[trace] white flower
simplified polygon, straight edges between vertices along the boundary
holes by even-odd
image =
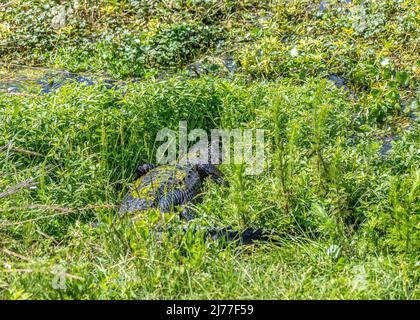
[[[295,47],[293,47],[290,52],[291,56],[293,57],[297,57],[299,54],[299,52],[297,48]]]
[[[384,58],[383,60],[382,58],[381,64],[382,66],[386,66],[389,65],[390,61],[390,59],[388,58]]]
[[[7,269],[11,269],[12,267],[9,263],[5,262],[4,264],[4,268]]]

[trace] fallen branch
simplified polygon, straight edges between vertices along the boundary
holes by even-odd
[[[22,189],[34,187],[38,184],[38,182],[34,182],[34,178],[31,178],[19,183],[15,186],[5,191],[0,193],[0,199],[3,198],[4,198],[17,193],[21,191]]]
[[[32,263],[33,261],[31,259],[19,254],[9,250],[10,249],[3,248],[2,251],[7,254],[10,255],[20,258],[20,259],[25,261],[30,262]]]
[[[42,174],[34,178],[30,178],[24,181],[19,183],[15,186],[5,191],[0,193],[0,199],[4,198],[19,192],[20,191],[25,188],[29,188],[34,187],[40,183],[38,182],[34,182],[34,180],[40,177],[44,176],[49,172],[53,170],[56,166],[49,168]],[[1,208],[0,211],[2,211]],[[1,152],[1,147],[0,150]]]
[[[25,155],[35,156],[44,157],[44,155],[35,151],[33,151],[17,147],[12,147],[12,144],[10,143],[1,147],[0,148],[0,152],[2,152],[7,149],[8,149],[11,151],[18,153],[27,154]]]

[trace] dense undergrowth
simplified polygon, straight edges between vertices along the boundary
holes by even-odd
[[[242,298],[419,299],[419,199],[418,56],[418,7],[410,1],[328,1],[320,2],[298,1],[175,1],[171,2],[115,1],[90,1],[66,2],[65,25],[52,29],[56,1],[16,1],[0,7],[0,52],[4,79],[12,82],[16,64],[66,70],[96,79],[91,83],[66,82],[47,94],[38,92],[38,87],[25,86],[26,92],[2,92],[0,96],[0,299],[88,298]],[[221,165],[230,184],[229,188],[206,182],[203,202],[196,205],[199,225],[231,225],[240,230],[250,226],[277,231],[279,244],[261,243],[240,249],[220,247],[217,243],[202,243],[197,236],[174,233],[156,241],[151,220],[132,226],[127,217],[117,217],[115,208],[125,194],[137,164],[155,161],[156,133],[165,126],[177,130],[181,120],[187,120],[189,129],[236,128],[266,129],[266,160],[263,174],[247,177],[240,165]],[[103,78],[119,80],[119,86],[109,88]]]

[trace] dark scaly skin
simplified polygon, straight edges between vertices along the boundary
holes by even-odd
[[[227,185],[226,181],[222,179],[222,173],[213,164],[203,163],[194,163],[187,161],[182,165],[180,160],[177,164],[156,166],[151,164],[145,164],[138,167],[133,190],[130,191],[124,199],[120,208],[120,213],[134,213],[144,211],[151,209],[157,209],[163,214],[170,212],[180,211],[180,218],[188,221],[194,219],[194,215],[188,204],[196,202],[199,198],[205,178],[209,177],[219,184]],[[234,242],[237,244],[251,244],[254,240],[263,239],[261,230],[246,229],[243,233],[233,230],[230,226],[225,228],[206,228],[206,234],[207,238],[215,239],[222,239],[226,242]]]
[[[137,173],[138,176],[134,184],[134,188],[125,198],[120,208],[121,213],[140,211],[144,211],[153,208],[159,209],[163,213],[174,211],[178,207],[182,208],[180,216],[188,221],[193,219],[191,211],[186,204],[193,203],[201,192],[204,180],[209,176],[217,182],[224,183],[221,177],[222,175],[218,169],[212,165],[195,164],[179,165],[181,164],[156,166],[147,164],[138,168]]]

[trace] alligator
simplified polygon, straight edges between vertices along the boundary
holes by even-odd
[[[177,162],[165,165],[143,164],[137,168],[134,180],[134,186],[123,200],[119,210],[120,214],[134,213],[133,220],[138,219],[140,213],[152,209],[156,209],[163,215],[172,212],[178,212],[180,219],[186,222],[192,221],[196,216],[190,205],[201,200],[200,196],[204,181],[209,178],[221,185],[228,186],[228,182],[223,179],[223,175],[216,166],[207,160],[200,159],[198,155],[202,149],[201,145],[196,144],[183,156]],[[222,228],[205,228],[204,233],[206,238],[210,238],[214,240],[223,239],[226,243],[231,242],[238,244],[250,244],[257,240],[262,240],[266,239],[266,235],[259,229],[255,229],[249,228],[241,232],[233,229],[230,226]],[[211,158],[211,148],[207,148],[209,157]],[[188,229],[188,224],[185,224],[183,230]]]

